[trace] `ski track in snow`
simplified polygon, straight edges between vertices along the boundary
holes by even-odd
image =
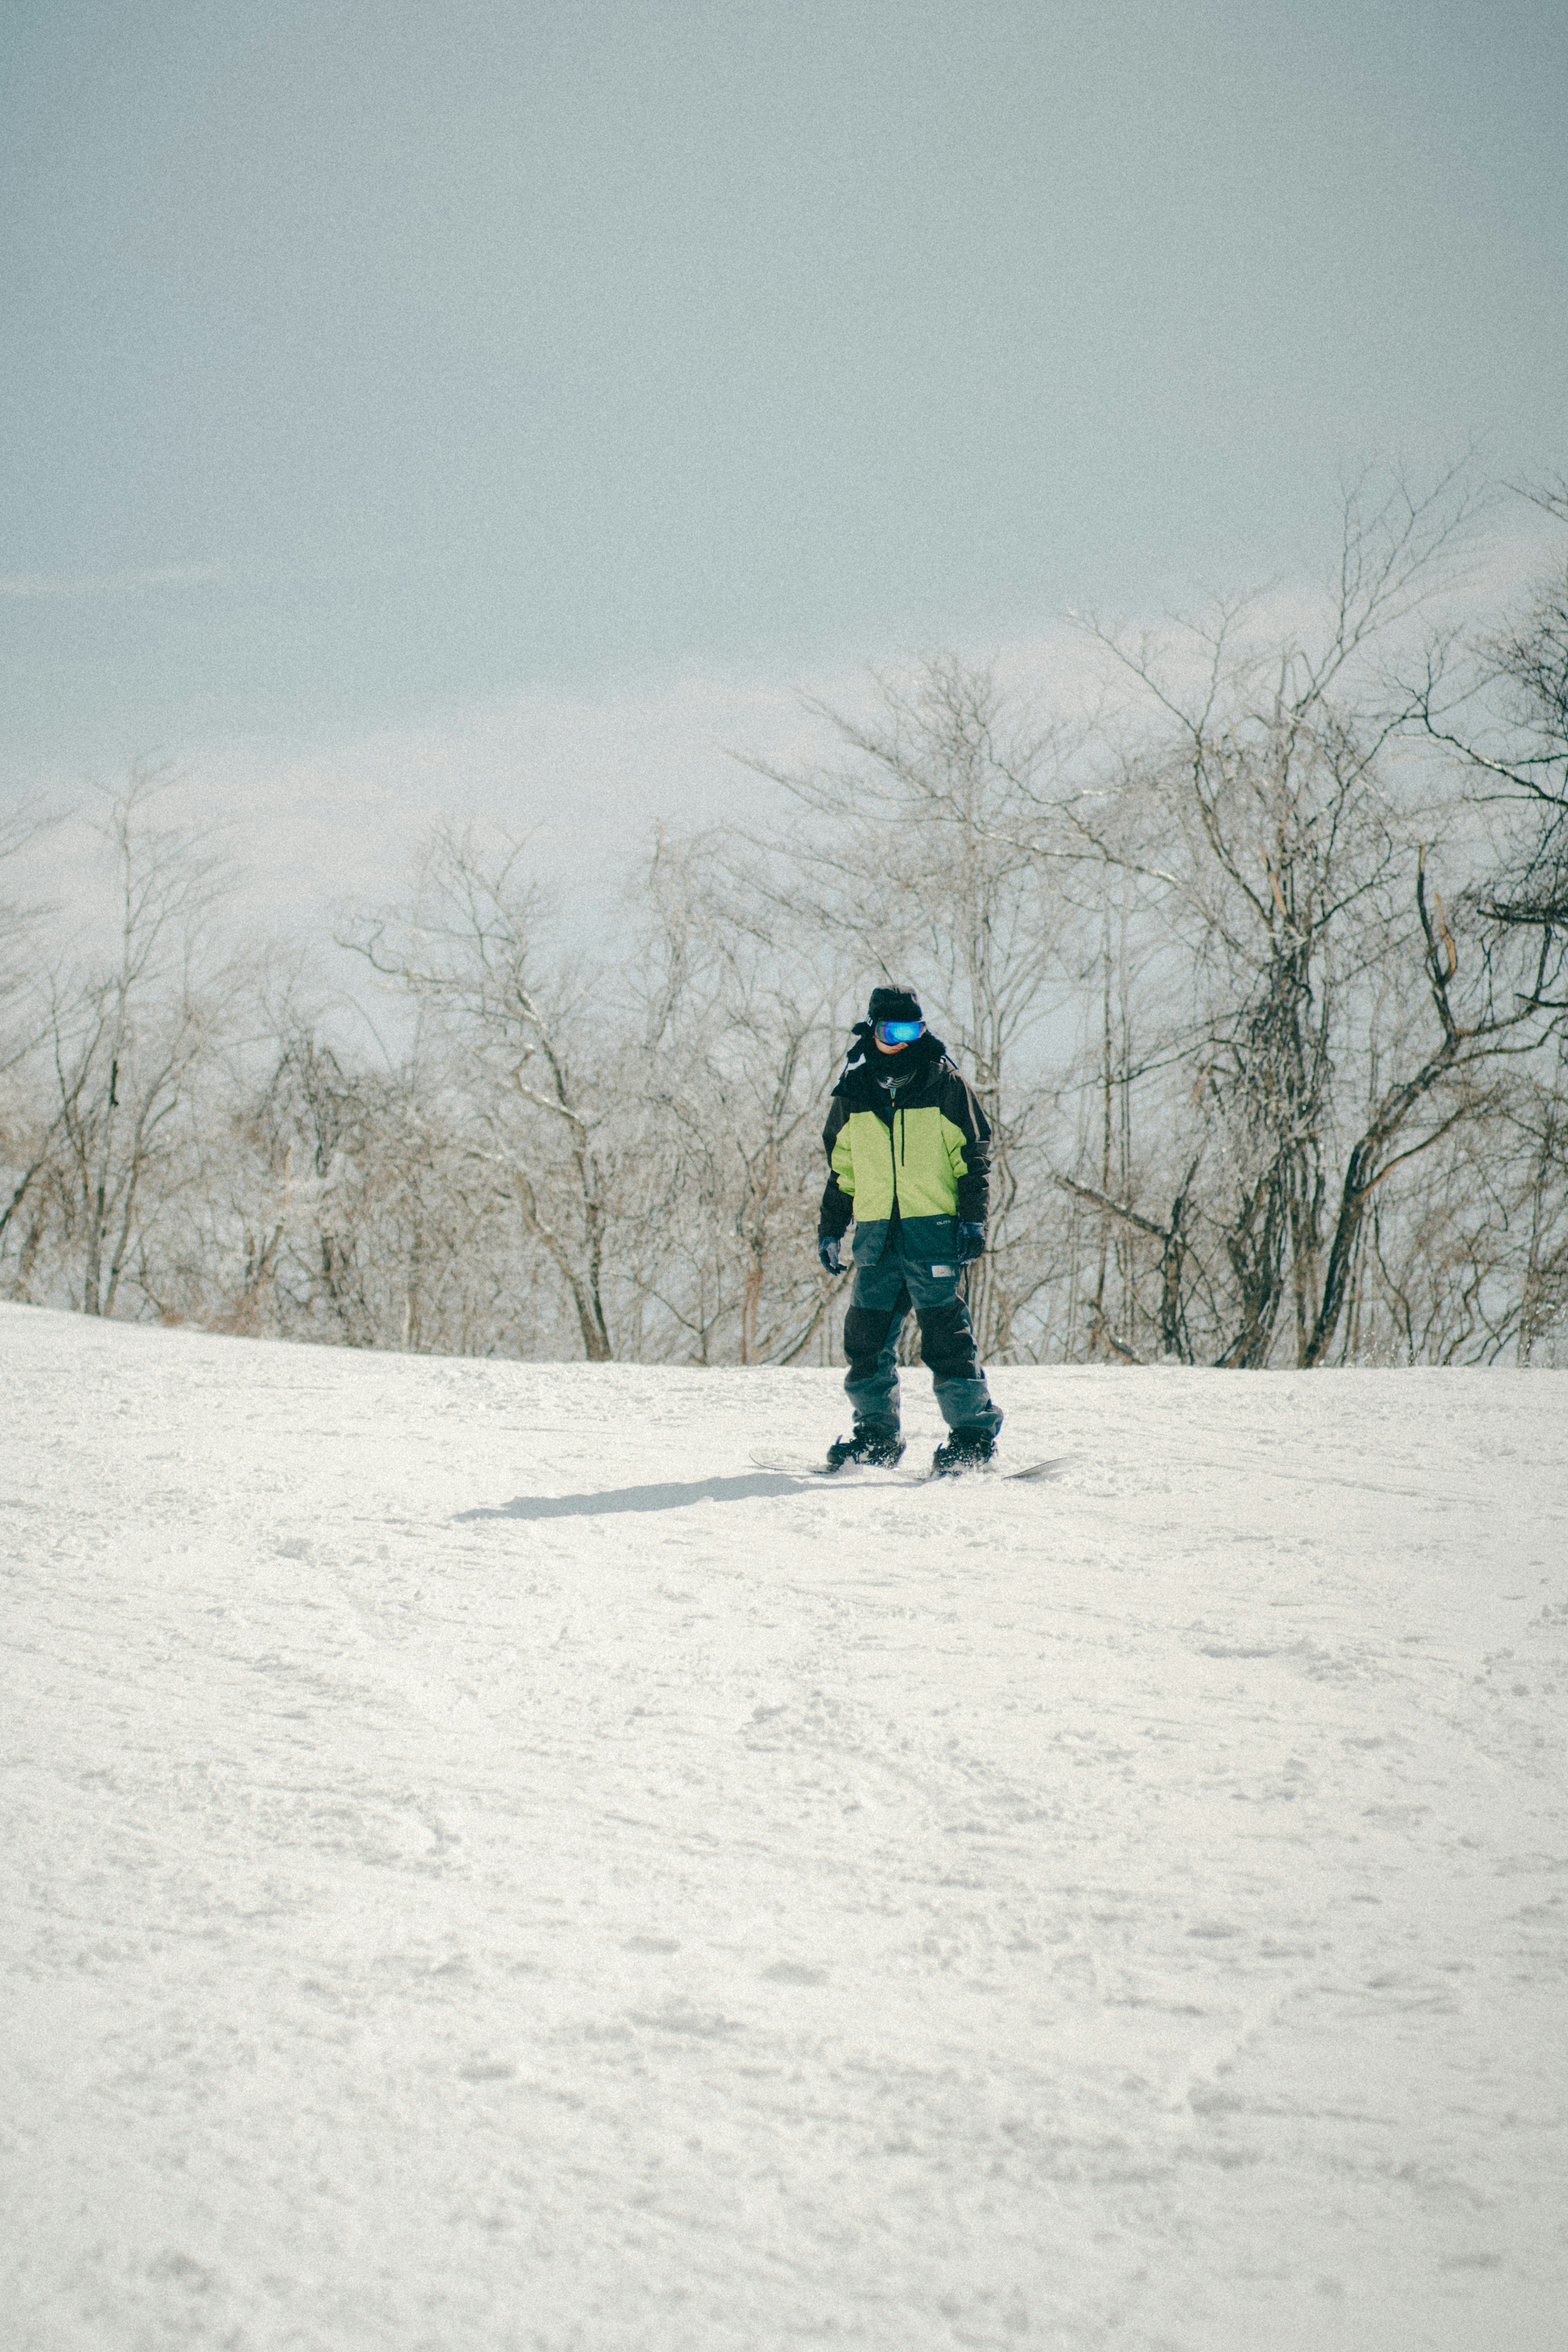
[[[1128,2347],[1129,2352],[1558,2352],[1568,2339],[1563,1694],[1568,1685],[1568,1376],[1497,1371],[1286,1374],[1001,1370],[1009,1458],[1072,1453],[1055,1482],[835,1486],[750,1467],[758,1443],[817,1451],[846,1422],[836,1373],[541,1366],[370,1356],[128,1328],[3,1307],[5,1841],[5,2342],[16,2352],[765,2352],[789,2346]],[[905,1382],[913,1445],[939,1436],[924,1374]]]

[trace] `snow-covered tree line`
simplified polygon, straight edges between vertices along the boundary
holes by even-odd
[[[1112,684],[1088,714],[1009,697],[991,673],[941,656],[887,683],[869,720],[819,714],[830,755],[819,769],[774,774],[756,828],[658,837],[629,887],[614,959],[572,949],[570,910],[550,907],[521,846],[477,831],[434,837],[400,907],[366,912],[350,934],[368,988],[397,994],[408,1014],[392,1051],[355,1047],[299,964],[235,940],[211,851],[162,825],[156,779],[136,778],[100,811],[115,917],[91,953],[63,947],[60,922],[16,902],[0,908],[0,1296],[358,1347],[706,1363],[831,1361],[843,1298],[813,1252],[824,1097],[872,981],[909,977],[985,1101],[996,1132],[990,1250],[972,1276],[971,1307],[990,1360],[1134,1360],[1242,1365],[1568,1360],[1568,573],[1560,566],[1491,637],[1420,631],[1419,614],[1453,543],[1457,509],[1448,491],[1349,511],[1335,590],[1315,625],[1265,629],[1267,607],[1227,606],[1157,642],[1096,629]],[[26,845],[18,818],[0,858]]]

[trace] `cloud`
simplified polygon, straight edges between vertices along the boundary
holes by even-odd
[[[788,771],[836,761],[841,748],[810,703],[866,721],[877,710],[878,687],[870,667],[848,660],[803,673],[694,666],[576,693],[541,689],[505,692],[411,721],[321,737],[228,734],[180,747],[163,812],[167,821],[214,828],[246,875],[247,908],[287,936],[329,941],[346,904],[393,900],[407,888],[413,860],[434,825],[474,822],[529,841],[530,868],[555,889],[571,921],[600,939],[615,928],[622,883],[644,864],[660,823],[681,828],[744,824],[788,807],[787,797],[744,762]],[[1094,699],[1104,656],[1071,626],[1061,625],[969,651],[994,663],[1005,686],[1067,705]],[[111,782],[123,770],[112,755],[36,773],[26,782],[62,804],[80,801],[83,766]],[[878,665],[884,677],[907,669],[908,655]],[[72,886],[64,866],[50,894],[68,898]]]
[[[879,694],[871,668],[849,657],[805,671],[694,664],[570,692],[541,688],[503,692],[402,722],[329,731],[220,732],[168,746],[179,773],[164,806],[168,819],[214,829],[246,875],[245,909],[288,937],[329,944],[351,904],[395,900],[407,888],[412,862],[433,825],[474,821],[529,840],[530,867],[557,890],[568,920],[596,944],[612,940],[623,916],[619,891],[646,861],[656,826],[744,825],[790,805],[746,760],[786,771],[835,761],[840,748],[811,703],[863,721],[874,716]],[[993,664],[1003,687],[1068,723],[1082,710],[1147,711],[1134,687],[1083,627],[1065,618],[1006,639],[956,647],[968,658]],[[1479,550],[1435,616],[1485,625],[1541,572],[1549,533],[1529,530]],[[1260,649],[1293,637],[1313,642],[1325,625],[1325,591],[1287,581],[1260,593],[1240,634]],[[106,743],[16,781],[58,804],[80,803],[84,770],[113,782],[123,748]],[[1146,610],[1124,615],[1130,638],[1149,628],[1165,640],[1166,676],[1197,688],[1206,668],[1203,645],[1162,628],[1160,614]],[[68,899],[76,888],[62,836],[51,836],[62,863],[40,894]],[[120,576],[120,583],[213,579],[214,569],[193,567]],[[907,674],[915,654],[890,648],[876,667],[885,676]],[[1406,626],[1416,642],[1426,621],[1419,615]]]
[[[678,829],[744,824],[788,809],[788,797],[744,763],[747,757],[785,771],[836,761],[841,747],[806,701],[817,701],[862,721],[875,715],[879,691],[870,669],[848,662],[803,674],[694,667],[582,692],[512,691],[403,723],[321,738],[226,735],[183,748],[162,811],[166,821],[212,828],[246,876],[245,908],[284,936],[328,946],[354,904],[395,902],[407,889],[414,858],[434,825],[453,823],[528,838],[529,870],[554,890],[566,922],[596,947],[612,940],[624,917],[620,891],[645,866],[658,824]],[[1009,686],[1092,700],[1103,656],[1066,627],[983,649]],[[80,786],[66,770],[34,780],[61,802],[79,799]],[[96,770],[111,782],[118,770],[110,761]],[[70,895],[65,875],[52,895]]]
[[[126,593],[156,586],[210,583],[223,577],[222,568],[214,565],[176,565],[107,573],[70,575],[33,572],[0,573],[0,594],[16,598],[66,597]]]

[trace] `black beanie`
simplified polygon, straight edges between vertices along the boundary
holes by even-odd
[[[888,985],[873,988],[868,1008],[868,1019],[872,1025],[883,1021],[901,1022],[920,1022],[924,1018],[920,1004],[912,988],[905,986]]]

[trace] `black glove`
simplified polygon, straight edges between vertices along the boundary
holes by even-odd
[[[818,1243],[819,1257],[825,1271],[831,1276],[837,1276],[844,1271],[841,1252],[841,1237],[825,1234],[821,1234]]]
[[[956,1252],[958,1262],[964,1264],[977,1259],[984,1253],[986,1243],[986,1229],[984,1223],[960,1221],[956,1223]]]

